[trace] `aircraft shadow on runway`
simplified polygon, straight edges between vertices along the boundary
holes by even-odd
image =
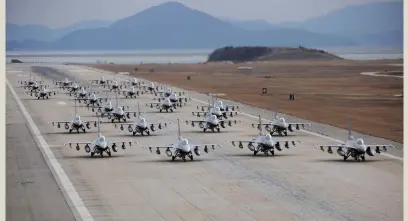
[[[133,155],[131,155],[128,153],[122,153],[118,154],[112,153],[112,155],[110,158],[105,152],[104,155],[103,159],[99,154],[97,155],[96,153],[92,158],[90,154],[84,153],[84,155],[66,156],[65,156],[61,158],[78,159],[98,159],[100,160],[112,158],[120,158],[133,157]]]
[[[253,152],[249,152],[247,153],[243,153],[225,154],[221,156],[228,157],[253,157],[253,158],[258,157],[274,158],[275,157],[286,157],[297,156],[294,154],[289,154],[283,153],[285,154],[276,153],[276,151],[274,156],[273,156],[270,154],[267,156],[264,154],[260,152],[255,156],[253,154]]]
[[[45,99],[39,98],[41,99],[33,98],[20,98],[20,100],[46,100],[44,101],[49,100],[62,100],[59,98],[51,98]]]
[[[326,163],[369,163],[382,162],[386,162],[393,161],[390,159],[367,159],[367,157],[365,161],[357,161],[353,159],[348,159],[345,161],[341,158],[336,159],[330,158],[332,159],[321,159],[309,160],[308,162],[320,163],[318,162]]]
[[[234,131],[222,130],[219,132],[215,130],[213,133],[211,130],[207,130],[206,132],[203,132],[202,128],[201,130],[187,130],[183,132],[187,134],[189,133],[196,134],[207,134],[211,135],[218,134],[233,133],[238,131]]]
[[[78,135],[82,134],[80,135],[89,134],[87,135],[92,134],[96,134],[98,133],[97,128],[92,128],[91,130],[87,130],[85,134],[81,129],[79,133],[76,132],[76,130],[71,132],[70,134],[69,131],[65,131],[49,132],[45,132],[41,134],[48,135],[58,134],[61,135],[63,134],[68,135]],[[102,133],[105,131],[101,130],[101,134]]]
[[[133,135],[131,132],[125,132],[125,134],[116,134],[111,136],[114,137],[118,137],[118,138],[120,137],[133,138],[131,137],[136,138],[145,138],[152,137],[161,136],[164,134],[155,134],[151,133],[150,135],[145,135],[143,136],[139,133],[134,136]]]
[[[186,163],[203,162],[207,161],[209,162],[214,161],[218,161],[223,159],[206,158],[200,157],[195,156],[194,160],[192,162],[187,156],[187,161],[185,162],[182,159],[178,158],[173,161],[168,157],[166,155],[166,157],[155,159],[147,159],[138,161],[134,161],[134,163],[160,163],[165,164],[180,163]]]

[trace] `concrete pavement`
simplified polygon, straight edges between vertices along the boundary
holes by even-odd
[[[74,112],[73,102],[68,100],[66,95],[58,95],[49,100],[35,100],[24,93],[24,89],[17,84],[17,80],[26,80],[30,68],[28,64],[16,65],[7,65],[7,79],[14,89],[27,110],[87,209],[95,220],[279,220],[402,220],[403,212],[402,180],[403,162],[397,158],[402,157],[403,150],[392,150],[388,153],[396,158],[384,156],[367,157],[367,161],[362,163],[351,161],[343,162],[339,155],[323,153],[311,146],[317,143],[333,143],[325,137],[335,139],[346,138],[346,131],[325,125],[314,124],[312,129],[327,135],[321,137],[305,132],[297,131],[286,138],[300,140],[301,144],[279,152],[274,157],[254,156],[247,148],[241,149],[227,145],[224,140],[249,139],[257,135],[257,131],[249,125],[258,121],[252,117],[240,115],[236,118],[243,121],[237,126],[223,129],[220,134],[202,133],[200,129],[181,124],[182,135],[196,143],[221,143],[223,147],[185,163],[180,160],[173,162],[163,154],[158,156],[137,146],[114,154],[111,158],[90,158],[83,150],[79,151],[60,145],[69,141],[90,140],[96,138],[96,128],[92,128],[87,134],[69,134],[62,128],[53,128],[46,122],[56,120],[72,120]],[[134,139],[145,145],[165,145],[176,140],[176,119],[188,120],[197,118],[191,114],[200,103],[194,101],[189,106],[179,109],[175,113],[145,114],[148,120],[159,122],[164,120],[174,122],[166,129],[154,132],[150,137],[132,137],[127,131],[123,132],[109,124],[103,124],[100,129],[107,139],[120,140]],[[82,67],[63,65],[53,65],[50,69],[35,67],[37,79],[42,75],[44,80],[51,84],[52,78],[70,76],[80,81],[99,79],[101,73]],[[143,95],[137,99],[120,99],[120,105],[153,102],[152,95]],[[274,116],[270,112],[243,105],[242,111],[251,115]],[[191,94],[196,100],[207,101],[209,96],[197,94]],[[365,141],[379,143],[383,139],[364,136]],[[81,116],[90,115],[90,111],[85,108],[77,108]],[[156,111],[141,105],[145,111]],[[296,118],[283,115],[288,121]],[[109,75],[105,75],[105,79],[114,79]],[[43,195],[48,194],[47,190],[42,190]],[[90,116],[85,118],[95,120]]]

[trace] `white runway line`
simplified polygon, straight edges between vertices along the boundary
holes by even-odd
[[[8,73],[21,73],[24,71],[14,70],[7,70]]]
[[[344,143],[345,142],[328,136],[324,136],[310,131],[303,130],[299,130],[299,131],[323,138],[336,142],[340,143]],[[403,161],[403,158],[399,157],[389,154],[385,153],[381,153],[381,155],[391,158],[401,161]],[[251,118],[258,119],[258,116],[256,116],[242,112],[240,112],[241,114]],[[193,98],[191,99],[193,100],[200,103],[204,104],[208,104],[208,102],[206,102]],[[120,77],[115,77],[122,80],[127,80]],[[263,120],[267,120],[268,119],[260,118]],[[108,73],[112,75],[112,73],[109,73],[108,71]]]
[[[359,74],[369,76],[387,77],[390,77],[403,78],[403,76],[391,75],[379,74],[379,72],[362,72]]]
[[[59,163],[49,146],[41,134],[28,112],[25,108],[18,96],[11,85],[6,78],[7,85],[13,95],[21,110],[29,126],[30,131],[34,138],[41,151],[41,152],[61,190],[73,214],[77,220],[90,221],[94,220],[90,213],[84,204],[82,200],[60,164]]]
[[[57,104],[62,105],[66,105],[66,102],[62,101],[58,101]]]

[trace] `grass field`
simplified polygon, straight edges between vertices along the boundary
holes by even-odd
[[[134,76],[199,92],[210,93],[224,93],[226,99],[237,101],[272,110],[275,103],[279,112],[343,128],[347,128],[347,119],[351,118],[354,131],[384,138],[403,143],[403,98],[394,95],[403,94],[403,79],[392,77],[380,77],[359,75],[363,72],[389,72],[394,71],[403,72],[403,67],[394,65],[403,61],[400,60],[356,61],[340,60],[342,61],[285,61],[259,62],[243,64],[219,63],[195,64],[151,64],[131,65],[97,64],[88,66],[116,72],[128,72]],[[238,70],[238,67],[252,67],[252,70]],[[289,93],[295,95],[295,101],[289,101]],[[267,88],[268,92],[265,96],[261,94],[262,88]],[[190,76],[190,81],[186,78]]]

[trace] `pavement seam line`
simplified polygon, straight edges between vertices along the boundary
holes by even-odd
[[[11,85],[6,78],[6,83],[10,91],[13,95],[29,127],[29,129],[35,141],[40,149],[43,156],[54,177],[64,196],[64,197],[76,220],[91,221],[95,221],[86,207],[83,202],[72,183],[47,143],[41,134],[38,128],[28,112]]]
[[[319,134],[310,131],[302,130],[298,130],[304,133],[308,133],[308,134],[323,138],[336,142],[343,143],[345,142],[328,136],[323,136]],[[381,153],[381,155],[394,159],[398,160],[403,162],[403,158],[399,157],[389,154],[385,153]],[[102,70],[104,72],[110,75],[114,75],[116,78],[124,80],[128,80],[123,78],[122,78],[115,75],[115,74],[108,71]],[[241,112],[240,112],[241,114],[246,116],[252,118],[258,119],[258,117],[247,113]],[[204,104],[208,104],[208,102],[206,102],[193,98],[191,99],[195,101]],[[267,120],[269,119],[262,118],[260,119],[268,121]],[[96,72],[94,67],[93,69],[92,66],[90,69],[92,69]],[[144,80],[149,81],[149,80],[141,78],[138,78]],[[99,70],[101,69],[96,69]],[[240,102],[235,102],[238,103]]]

